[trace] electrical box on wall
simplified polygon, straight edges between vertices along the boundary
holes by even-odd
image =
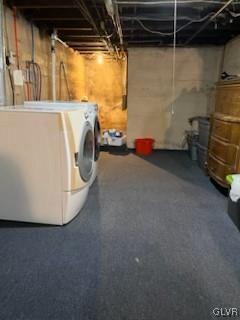
[[[13,71],[13,81],[15,86],[23,86],[24,82],[23,84],[23,74],[22,70],[17,70],[19,69]]]

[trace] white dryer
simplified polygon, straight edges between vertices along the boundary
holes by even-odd
[[[88,119],[91,124],[94,131],[94,154],[93,173],[90,180],[90,187],[96,179],[98,172],[98,162],[100,154],[101,136],[99,119],[98,118],[98,107],[96,103],[76,101],[55,101],[55,102],[48,100],[42,101],[25,101],[23,105],[27,108],[40,109],[66,109],[84,109],[88,118]]]
[[[0,109],[0,204],[0,219],[61,225],[66,224],[77,215],[83,206],[87,197],[93,173],[94,155],[94,132],[85,109],[67,108],[53,109],[45,108],[36,109],[23,107],[16,109],[6,107]]]

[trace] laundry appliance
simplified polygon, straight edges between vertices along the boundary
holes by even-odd
[[[90,181],[90,187],[96,179],[98,172],[98,163],[100,152],[101,136],[99,119],[98,118],[98,107],[96,103],[76,101],[55,101],[55,102],[48,100],[44,100],[42,101],[25,101],[23,105],[27,108],[40,109],[49,109],[53,110],[55,109],[59,110],[63,109],[67,110],[68,109],[84,109],[91,125],[94,131],[94,155],[93,172]]]
[[[48,108],[31,109],[25,106],[20,108],[4,107],[0,108],[0,219],[51,224],[62,225],[72,220],[79,212],[85,203],[93,173],[94,155],[94,131],[90,122],[88,112],[83,108]]]

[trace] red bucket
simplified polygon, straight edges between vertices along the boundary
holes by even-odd
[[[154,139],[150,138],[140,138],[135,140],[136,153],[139,155],[150,155],[152,153],[153,149],[153,147]]]

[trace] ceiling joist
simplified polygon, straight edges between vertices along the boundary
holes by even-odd
[[[131,46],[167,46],[172,45],[173,39],[173,8],[174,0],[157,0],[153,1],[141,0],[90,0],[86,1],[80,0],[5,0],[8,4],[16,7],[24,16],[35,24],[40,28],[44,28],[47,32],[52,33],[53,29],[57,30],[59,38],[75,49],[80,47],[87,46],[91,52],[97,49],[92,43],[101,43],[97,47],[113,53],[116,48]],[[240,33],[240,5],[239,1],[205,0],[201,1],[195,0],[178,0],[176,46],[183,46],[184,42],[187,45],[207,45],[212,44],[219,45],[223,44],[230,39]],[[222,6],[228,2],[228,6],[224,7]]]

